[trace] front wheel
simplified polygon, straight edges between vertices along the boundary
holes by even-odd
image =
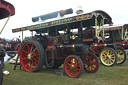
[[[93,73],[97,72],[100,66],[100,63],[98,57],[96,55],[89,53],[88,56],[88,58],[84,60],[84,70],[89,73]]]
[[[119,48],[117,48],[116,50],[118,57],[117,64],[123,64],[126,60],[126,54],[124,50],[125,49]]]
[[[70,77],[76,78],[80,77],[83,72],[83,62],[82,61],[78,56],[74,55],[71,55],[67,57],[64,62],[64,69],[67,75]]]
[[[100,56],[100,60],[103,65],[108,67],[113,66],[117,61],[117,57],[118,59],[116,51],[112,48],[106,47],[108,48],[105,48],[101,51]]]

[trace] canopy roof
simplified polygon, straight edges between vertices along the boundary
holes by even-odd
[[[115,24],[115,26],[111,26],[105,27],[105,31],[110,31],[119,30],[124,29],[122,28],[128,29],[128,24],[123,24],[125,25],[120,25],[116,26]]]
[[[55,30],[57,27],[58,32],[59,31],[63,30],[68,27],[72,29],[74,29],[78,28],[79,21],[82,21],[83,27],[94,26],[95,26],[95,17],[97,17],[97,21],[100,25],[102,19],[104,19],[104,24],[110,24],[112,23],[112,19],[106,12],[100,10],[94,11],[89,13],[77,15],[70,17],[68,17],[57,20],[46,22],[42,22],[44,23],[29,26],[25,27],[18,28],[16,29],[12,29],[12,31],[13,33],[27,30],[34,31],[42,33],[46,33],[48,28],[49,29]]]
[[[11,13],[11,16],[15,14],[15,9],[13,5],[8,2],[4,1],[5,0],[0,0],[0,19],[2,19],[8,17]]]

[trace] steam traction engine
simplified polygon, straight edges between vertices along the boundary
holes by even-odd
[[[126,56],[127,58],[125,51],[127,52],[128,46],[128,36],[127,38],[128,34],[127,30],[128,28],[128,24],[123,24],[125,25],[121,25],[115,26],[117,25],[113,26],[110,26],[105,28],[105,37],[108,37],[106,39],[108,43],[112,43],[116,45],[117,47],[116,51],[118,56],[117,64],[123,64],[126,60]]]
[[[124,37],[127,37],[127,25],[121,26],[110,26],[104,27],[103,21],[102,20],[99,24],[99,21],[98,23],[96,18],[96,20],[95,27],[87,27],[83,32],[84,37],[82,38],[86,39],[84,41],[89,43],[90,45],[91,50],[92,48],[93,53],[97,55],[98,56],[100,60],[103,65],[108,67],[112,66],[116,64],[123,64],[125,62],[126,58],[126,54],[124,50],[125,49],[127,48],[127,39]],[[95,38],[96,36],[97,42],[98,43],[94,42],[93,43],[93,38]]]
[[[64,69],[66,73],[69,77],[79,77],[83,72],[83,70],[87,72],[92,73],[96,72],[99,68],[100,64],[99,65],[99,61],[96,55],[94,55],[90,49],[90,44],[84,39],[83,38],[83,31],[82,31],[84,27],[95,26],[95,20],[97,17],[97,21],[99,22],[102,20],[104,20],[104,24],[109,24],[113,21],[111,21],[111,17],[106,13],[103,11],[92,11],[94,12],[84,14],[76,15],[71,17],[67,17],[62,14],[63,16],[57,20],[51,20],[43,22],[43,23],[25,27],[14,29],[12,31],[13,33],[18,32],[22,32],[26,30],[30,30],[31,32],[35,31],[36,33],[32,38],[31,40],[27,41],[24,43],[23,44],[20,51],[20,61],[22,66],[25,71],[30,72],[34,72],[39,71],[42,67],[44,65],[48,68],[59,68],[63,63],[64,65]],[[69,14],[70,11],[72,14],[72,9],[68,9],[68,13],[67,10],[65,10],[57,12],[57,15],[59,12],[61,16],[61,13]],[[33,17],[33,20],[34,22],[39,20],[39,18],[43,20],[44,18],[42,17],[46,16],[45,17],[48,15],[42,15],[43,16]],[[73,30],[77,30],[79,32],[75,34],[73,31]],[[97,42],[95,38],[94,37],[93,42]]]

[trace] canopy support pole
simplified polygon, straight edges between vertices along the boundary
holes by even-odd
[[[23,41],[23,30],[22,32],[22,43]]]
[[[2,29],[0,32],[0,36],[5,27],[7,23],[11,16],[11,13],[9,16]]]
[[[97,20],[97,16],[95,16],[95,35],[97,39],[98,35],[98,33],[97,22],[98,24]]]

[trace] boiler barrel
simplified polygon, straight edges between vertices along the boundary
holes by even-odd
[[[56,18],[58,15],[59,12],[60,16],[62,16],[73,13],[73,9],[71,7],[70,9],[62,10],[54,12],[47,14],[34,17],[32,17],[32,21],[35,22],[39,21],[39,17],[41,20],[48,20],[46,19]]]

